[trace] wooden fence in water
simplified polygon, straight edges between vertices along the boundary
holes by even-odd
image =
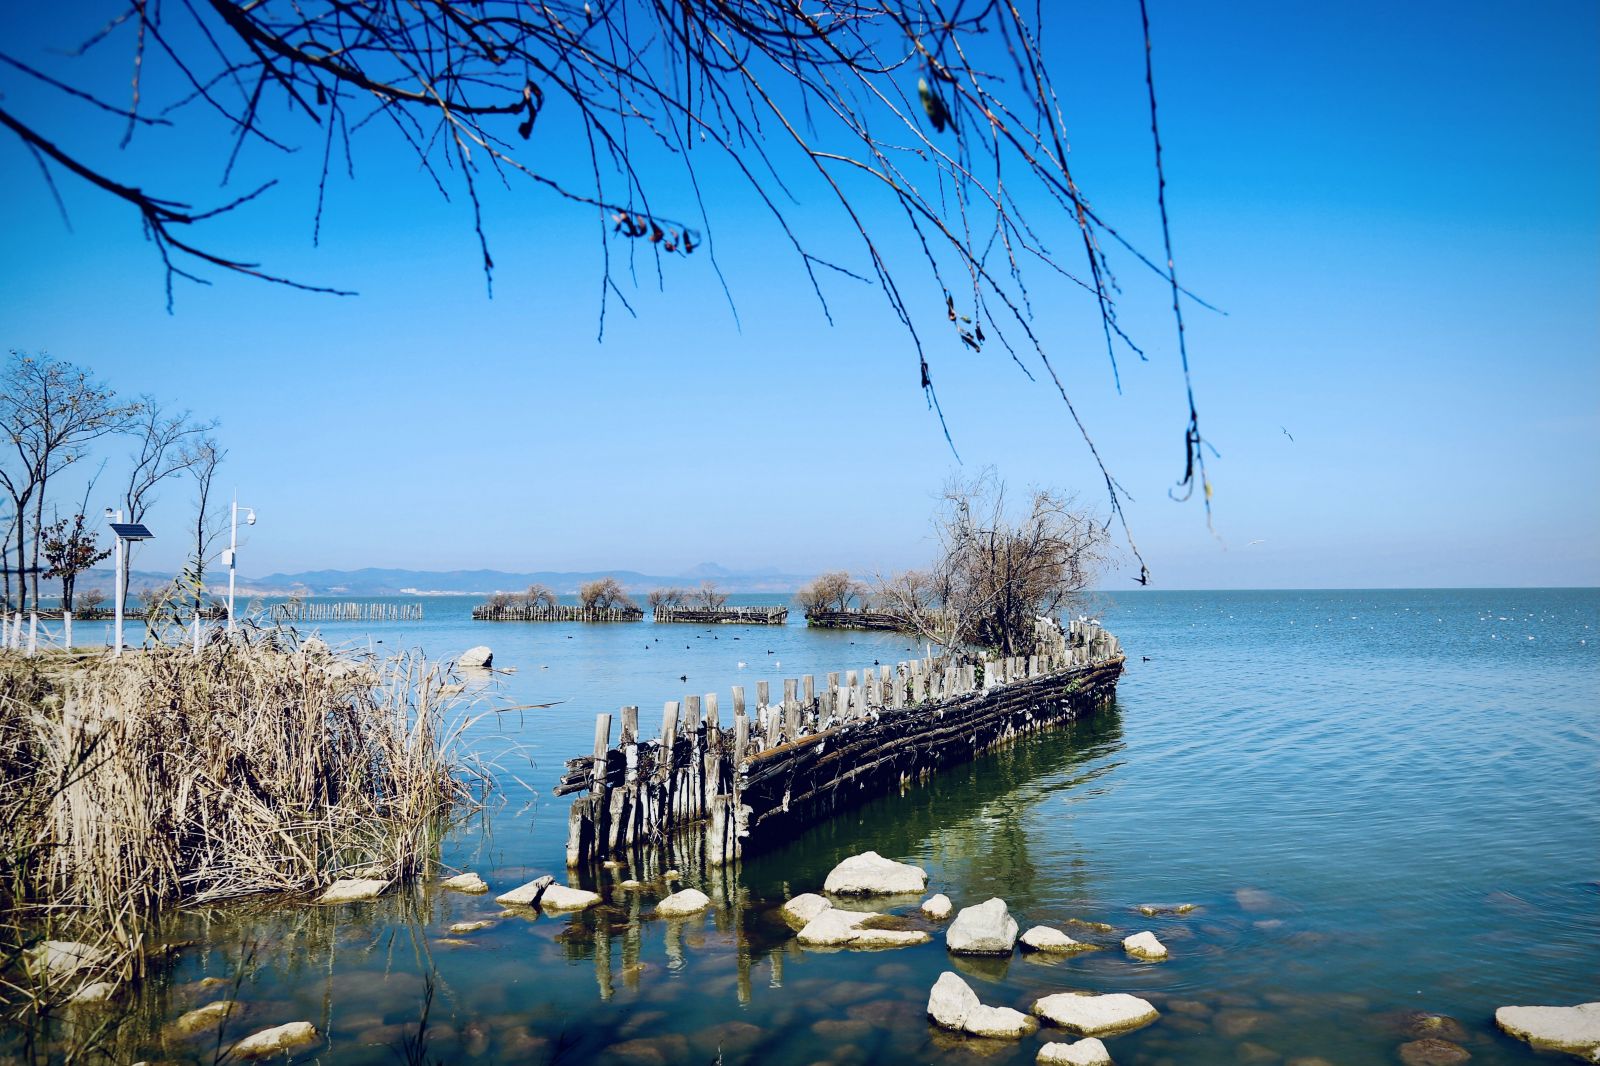
[[[805,615],[808,626],[820,628],[834,628],[868,630],[907,631],[913,630],[901,617],[888,613],[858,609],[836,610],[818,610],[808,610]]]
[[[1054,653],[998,659],[931,658],[829,674],[820,688],[813,677],[784,679],[782,698],[775,703],[767,681],[756,683],[754,705],[747,709],[745,687],[732,687],[733,728],[722,728],[717,693],[666,702],[659,739],[640,738],[637,706],[622,707],[619,744],[611,747],[612,714],[597,715],[593,754],[570,760],[555,794],[588,793],[574,801],[569,816],[567,860],[572,867],[666,842],[676,831],[693,827],[704,831],[707,864],[718,866],[842,807],[1035,731],[1091,712],[1112,698],[1124,661],[1118,640],[1093,623],[1075,620]]]
[[[290,601],[269,607],[269,617],[275,622],[338,622],[349,621],[372,622],[397,621],[417,621],[423,618],[423,603],[344,602]]]
[[[473,620],[502,621],[564,622],[640,622],[644,616],[642,609],[635,607],[589,607],[565,604],[535,606],[526,604],[501,605],[486,603],[473,607],[472,616]]]
[[[786,625],[788,607],[780,606],[741,606],[714,608],[702,608],[671,606],[654,607],[653,620],[657,623],[743,624],[760,625]]]

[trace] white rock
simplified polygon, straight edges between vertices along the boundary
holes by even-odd
[[[81,1004],[92,1004],[105,1002],[113,998],[117,991],[117,986],[110,982],[100,981],[86,984],[77,990],[70,998],[70,1003]]]
[[[799,931],[798,938],[800,943],[811,946],[867,948],[908,946],[928,942],[931,938],[926,932],[916,931],[861,928],[863,922],[878,915],[873,912],[860,912],[830,907],[821,911]]]
[[[456,937],[491,927],[496,924],[494,920],[482,920],[458,922],[449,926],[448,932]]]
[[[219,1000],[207,1004],[185,1013],[172,1023],[172,1029],[183,1035],[190,1035],[219,1024],[237,1009],[236,1002],[228,1000]]]
[[[968,1016],[981,1005],[978,996],[964,980],[951,971],[944,971],[931,989],[927,1007],[927,1014],[935,1023],[945,1028],[959,1031],[963,1029]]]
[[[946,933],[948,951],[959,954],[1010,955],[1018,937],[1018,925],[1008,912],[1005,902],[997,897],[983,903],[961,909]]]
[[[496,897],[496,902],[505,905],[533,906],[538,903],[541,896],[553,883],[553,877],[545,875]]]
[[[797,896],[785,903],[781,909],[781,914],[787,923],[796,928],[802,928],[819,914],[831,907],[831,902],[819,894],[806,893]]]
[[[488,886],[476,872],[466,872],[444,880],[440,885],[445,889],[473,894],[480,894],[488,891]]]
[[[255,1033],[234,1045],[233,1053],[241,1057],[250,1058],[266,1056],[316,1041],[320,1036],[309,1022],[299,1021],[284,1024]]]
[[[28,968],[40,976],[59,977],[70,976],[80,971],[107,965],[111,955],[104,949],[80,942],[46,940],[27,951]]]
[[[619,887],[625,891],[637,891],[644,888],[644,884],[638,880],[632,879],[626,879],[619,882]]]
[[[1039,952],[1067,953],[1089,949],[1093,946],[1075,940],[1066,934],[1054,928],[1043,926],[1034,926],[1023,933],[1019,940],[1024,949]]]
[[[544,891],[539,903],[542,910],[551,911],[581,910],[597,904],[601,901],[601,897],[593,892],[552,883]]]
[[[1162,960],[1168,958],[1168,949],[1149,931],[1143,931],[1125,938],[1121,944],[1128,954],[1140,959],[1151,961]]]
[[[1070,1043],[1053,1042],[1044,1044],[1038,1052],[1037,1063],[1049,1066],[1112,1066],[1112,1060],[1105,1046],[1100,1040],[1090,1037]]]
[[[678,917],[696,913],[705,909],[710,903],[709,897],[697,889],[686,888],[665,897],[657,905],[656,914],[667,917]]]
[[[315,902],[325,904],[332,904],[375,899],[389,887],[390,881],[383,879],[348,878],[336,880]]]
[[[953,908],[951,900],[945,894],[936,894],[922,903],[920,908],[923,914],[932,920],[943,920],[949,916]]]
[[[462,653],[457,660],[457,666],[468,668],[488,668],[492,666],[493,658],[493,651],[487,646],[475,646]]]
[[[823,891],[834,894],[855,895],[890,894],[920,894],[926,887],[926,872],[922,868],[888,859],[871,851],[844,859],[828,874]]]
[[[1027,1015],[1009,1008],[984,1006],[968,984],[952,971],[942,973],[930,992],[927,1013],[935,1023],[945,1028],[980,1036],[995,1037],[1019,1037],[1033,1031],[1037,1026],[1035,1020]]]
[[[1537,1047],[1561,1050],[1588,1056],[1595,1061],[1600,1061],[1600,1002],[1591,1002],[1569,1007],[1557,1006],[1506,1006],[1496,1010],[1495,1019],[1500,1029]]]
[[[1025,1036],[1039,1027],[1037,1021],[1028,1015],[1008,1007],[979,1006],[966,1020],[965,1031],[973,1035],[996,1038],[1011,1038]]]
[[[1135,1029],[1156,1019],[1160,1014],[1149,1002],[1129,994],[1058,993],[1041,998],[1033,1004],[1032,1012],[1051,1023],[1083,1036],[1099,1036]]]

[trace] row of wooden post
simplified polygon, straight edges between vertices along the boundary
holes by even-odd
[[[423,619],[423,606],[421,602],[400,604],[379,602],[330,602],[291,601],[272,605],[269,616],[276,622],[360,621],[365,622],[400,621],[415,621]]]
[[[754,706],[747,711],[745,686],[732,687],[732,731],[722,729],[718,694],[692,695],[665,703],[659,741],[640,741],[638,706],[621,707],[619,744],[612,748],[612,713],[597,715],[592,757],[572,760],[556,795],[588,790],[589,796],[575,801],[569,815],[568,863],[574,865],[662,839],[678,827],[709,822],[707,862],[717,866],[738,858],[748,813],[742,798],[743,777],[750,763],[767,753],[844,723],[876,717],[879,712],[949,699],[1120,658],[1120,643],[1094,623],[1074,624],[1065,647],[1054,653],[972,661],[933,657],[828,674],[820,691],[813,675],[784,680],[781,700],[774,703],[768,681],[756,682]]]
[[[644,612],[638,607],[590,607],[572,604],[539,605],[525,604],[500,605],[486,603],[473,607],[472,616],[473,620],[556,622],[638,622],[643,620]]]

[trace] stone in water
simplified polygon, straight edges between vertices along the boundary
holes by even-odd
[[[926,873],[922,868],[888,859],[871,851],[844,859],[829,873],[823,891],[834,894],[855,895],[898,894],[920,894],[926,887]]]
[[[957,954],[1010,955],[1018,937],[1018,925],[1008,912],[1005,902],[998,898],[992,898],[984,903],[962,909],[946,933],[948,951]]]

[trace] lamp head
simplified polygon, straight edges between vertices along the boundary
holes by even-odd
[[[111,507],[104,508],[104,515],[108,520],[114,516],[114,511]]]
[[[257,522],[256,514],[253,509],[247,509],[246,525],[253,526]]]

